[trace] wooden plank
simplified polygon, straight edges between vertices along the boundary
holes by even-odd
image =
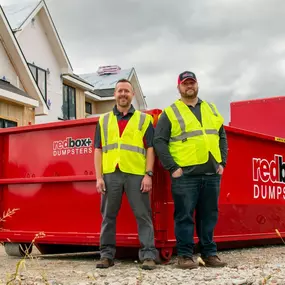
[[[24,107],[23,118],[23,125],[35,124],[35,112],[34,108],[28,107]]]
[[[22,105],[18,105],[13,102],[11,102],[4,100],[0,100],[0,117],[4,119],[12,121],[17,122],[18,126],[24,126],[29,124],[30,121],[33,125],[35,122],[35,112],[33,108],[27,107]]]
[[[99,100],[96,104],[96,110],[98,114],[100,114],[111,111],[113,108],[115,104],[115,101],[103,101],[99,102]]]
[[[85,118],[85,95],[83,90],[81,89],[76,88],[76,118],[78,119]]]

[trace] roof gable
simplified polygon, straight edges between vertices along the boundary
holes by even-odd
[[[37,7],[41,1],[37,0],[35,1],[27,2],[15,4],[7,6],[3,6],[4,12],[7,17],[11,27],[14,30],[20,29],[21,27],[28,18]]]
[[[68,57],[58,33],[47,6],[44,0],[37,0],[27,3],[22,3],[6,6],[3,7],[4,11],[13,30],[16,34],[17,38],[25,28],[31,21],[36,15],[42,17],[44,28],[48,37],[52,41],[52,45],[55,52],[62,60],[61,61],[67,68],[66,72],[71,72],[73,71],[71,63]]]

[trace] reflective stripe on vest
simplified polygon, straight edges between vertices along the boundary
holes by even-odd
[[[116,143],[112,144],[110,144],[102,147],[103,152],[108,153],[106,152],[110,150],[117,149],[118,148],[118,144]]]
[[[217,130],[215,129],[206,129],[205,132],[207,134],[211,134],[218,135],[219,134]]]
[[[187,132],[183,132],[181,135],[171,138],[170,139],[171,142],[180,141],[186,140],[188,138],[196,136],[203,135],[203,132],[200,130],[194,130],[196,131]]]
[[[110,114],[109,112],[104,118],[103,127],[104,136],[105,140],[105,146],[102,147],[102,151],[106,153],[110,150],[113,150],[118,148],[119,147],[118,143],[110,144],[108,144],[108,126]],[[121,144],[120,147],[120,149],[126,150],[146,155],[146,150],[142,148],[126,144]],[[141,132],[146,119],[146,114],[141,112],[140,117],[138,129],[139,129]]]
[[[146,119],[146,114],[145,113],[141,113],[140,115],[139,128],[138,126],[139,131],[142,131],[142,129]]]
[[[139,153],[141,154],[146,155],[146,150],[142,148],[126,144],[121,144],[120,149],[127,150]]]
[[[171,143],[172,142],[181,141],[187,140],[187,138],[203,135],[203,131],[201,130],[197,130],[189,132],[186,132],[186,126],[183,118],[176,105],[172,103],[171,107],[177,119],[180,126],[182,132],[181,135],[174,137],[170,138]],[[205,129],[205,133],[208,134],[218,135],[218,131],[215,129]],[[212,104],[207,103],[210,107],[212,111],[215,116],[218,116]]]
[[[106,148],[105,152],[109,151],[108,150],[108,143],[107,145],[108,139],[108,126],[110,115],[110,113],[109,113],[104,117],[103,124],[103,129],[105,141]],[[112,147],[111,149],[113,149]]]
[[[212,104],[208,103],[208,104],[210,107],[212,111],[215,116],[219,116],[218,115],[215,109]]]
[[[179,111],[176,105],[174,104],[172,104],[171,107],[179,123],[182,133],[185,133],[186,128],[184,120]]]

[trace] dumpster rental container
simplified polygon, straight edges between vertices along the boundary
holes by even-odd
[[[98,118],[85,119],[0,130],[0,157],[1,161],[0,182],[0,213],[12,211],[12,217],[1,220],[0,241],[5,243],[6,252],[11,255],[22,255],[23,248],[19,245],[29,246],[32,241],[42,253],[53,253],[67,251],[83,246],[98,247],[101,226],[100,197],[95,188],[96,183],[93,147],[95,131]],[[284,171],[285,143],[275,141],[274,137],[241,130],[226,126],[229,148],[228,162],[222,180],[219,208],[219,220],[215,233],[215,238],[219,246],[235,247],[241,241],[245,247],[252,242],[266,244],[270,242],[282,243],[274,229],[278,229],[285,238],[285,184]],[[168,260],[171,256],[176,243],[174,232],[173,213],[174,209],[170,186],[170,176],[156,159],[151,198],[156,246],[159,250],[163,259]],[[117,246],[121,248],[126,247],[130,249],[139,247],[136,222],[125,195],[117,222]],[[160,110],[150,111],[156,121]],[[37,236],[40,232],[45,234]]]
[[[280,138],[285,138],[285,127],[284,129],[285,121],[284,111],[285,109],[285,96],[281,96],[277,97],[265,98],[249,100],[233,102],[230,105],[231,121],[229,125],[233,127],[249,130],[255,132],[266,134]]]

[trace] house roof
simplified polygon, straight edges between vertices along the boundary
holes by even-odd
[[[11,27],[15,33],[16,31],[16,37],[25,28],[26,24],[42,10],[44,10],[45,14],[45,19],[44,23],[48,25],[50,31],[47,31],[47,35],[53,37],[57,43],[58,49],[56,47],[57,53],[61,54],[71,71],[73,70],[71,64],[58,33],[48,8],[44,0],[34,0],[34,1],[23,3],[19,2],[19,3],[7,6],[3,6],[3,9]]]
[[[3,6],[4,11],[6,15],[8,18],[10,25],[13,30],[19,29],[28,18],[32,12],[36,9],[37,5],[41,2],[38,0],[33,1],[24,3],[19,2],[18,4],[14,4],[7,6]]]
[[[32,97],[27,94],[27,93],[13,85],[10,82],[0,79],[0,89],[1,89],[14,93],[21,95],[25,97],[33,99]]]
[[[111,101],[115,100],[115,97],[113,96],[106,96],[104,97],[99,95],[94,91],[85,91],[85,95],[87,99],[88,98],[96,101]],[[106,91],[104,90],[99,90],[102,91]],[[113,88],[112,90],[114,90]]]
[[[129,69],[120,70],[117,74],[103,75],[99,75],[96,73],[80,74],[80,77],[87,81],[88,82],[93,85],[95,90],[106,89],[114,89],[116,84],[118,80],[125,78],[126,79],[130,79],[131,76],[134,69],[131,68]],[[100,96],[102,95],[97,94]],[[113,96],[113,95],[114,94],[110,95]]]
[[[145,109],[147,105],[140,86],[136,72],[134,68],[130,68],[128,69],[118,70],[118,72],[114,74],[110,74],[100,75],[97,73],[80,74],[80,77],[87,81],[94,86],[94,93],[102,98],[108,98],[113,97],[114,93],[114,89],[117,82],[121,79],[126,79],[131,80],[132,77],[134,77],[137,83],[139,91],[140,96],[139,94],[137,97],[138,102],[142,109]]]
[[[110,97],[114,96],[114,92],[115,88],[111,88],[109,89],[96,89],[95,88],[94,93],[97,95],[101,97]]]

